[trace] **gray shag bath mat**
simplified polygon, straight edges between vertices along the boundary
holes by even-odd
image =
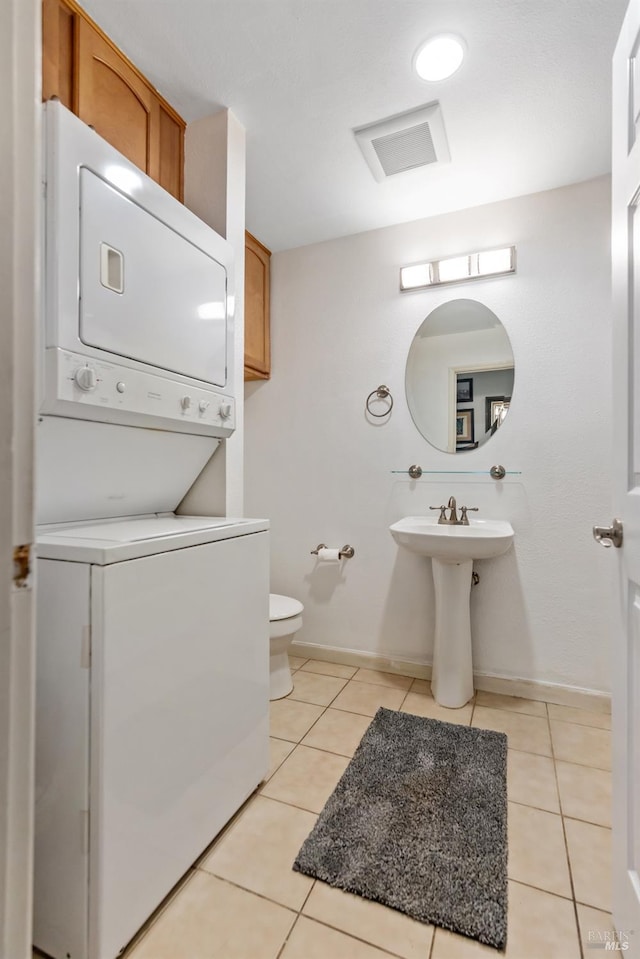
[[[380,708],[294,863],[295,870],[396,909],[422,921],[429,922],[503,950],[506,945],[507,921],[507,809],[506,776],[507,737],[501,733],[447,723]]]

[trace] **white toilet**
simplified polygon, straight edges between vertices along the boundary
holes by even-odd
[[[270,594],[269,601],[270,631],[270,700],[286,697],[293,690],[293,683],[288,656],[288,650],[295,634],[302,627],[302,613],[304,608],[302,603],[290,597],[277,594]]]

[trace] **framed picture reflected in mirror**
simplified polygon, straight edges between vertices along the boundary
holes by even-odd
[[[474,443],[475,439],[474,431],[474,408],[462,410],[458,409],[456,413],[456,449],[462,444]]]
[[[473,401],[473,378],[462,378],[458,376],[457,380],[456,397],[457,404],[464,403],[468,403]]]
[[[492,435],[500,425],[506,416],[510,406],[511,396],[485,396],[485,432],[490,432]]]

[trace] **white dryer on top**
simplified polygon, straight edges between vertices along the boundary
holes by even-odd
[[[219,437],[230,436],[235,426],[233,367],[233,255],[231,245],[136,167],[61,104],[52,101],[45,104],[46,160],[45,318],[41,413]]]

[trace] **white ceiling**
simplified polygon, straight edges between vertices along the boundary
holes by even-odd
[[[187,121],[230,107],[247,131],[247,227],[273,251],[552,188],[609,172],[610,61],[627,0],[201,0],[84,0],[83,5]],[[351,129],[438,99],[442,105],[452,163],[400,173],[379,184],[374,180],[355,141]],[[433,84],[422,82],[412,73],[411,58],[422,39],[441,31],[461,34],[468,47],[465,63],[452,79]]]

